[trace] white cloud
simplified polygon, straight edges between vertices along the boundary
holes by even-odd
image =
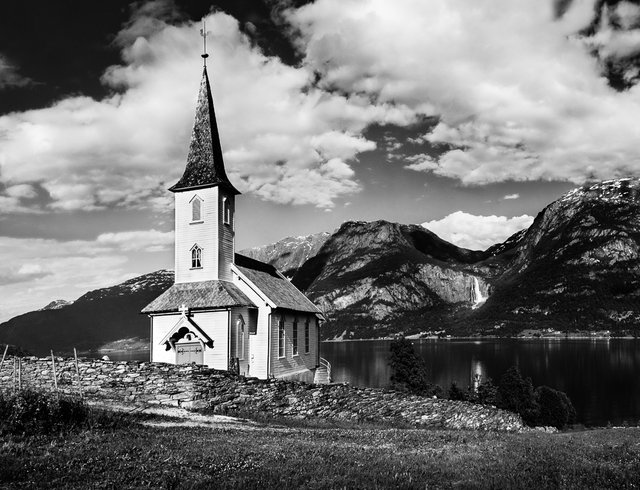
[[[31,83],[30,79],[19,74],[17,67],[4,56],[0,53],[0,90],[1,90],[7,87],[16,86],[24,86]]]
[[[513,194],[506,195],[502,198],[505,200],[513,200],[521,198],[519,197],[521,196],[517,193],[515,193]]]
[[[485,250],[495,244],[502,242],[515,233],[530,226],[535,218],[525,215],[509,218],[502,216],[476,216],[459,210],[441,219],[422,223],[422,226],[435,233],[442,238],[460,247],[476,250]]]
[[[179,178],[185,162],[201,71],[199,24],[168,25],[162,19],[172,16],[166,2],[159,1],[137,13],[118,38],[125,64],[110,67],[103,76],[103,82],[118,91],[101,101],[81,96],[64,99],[47,108],[0,116],[0,177],[6,186],[39,184],[51,195],[49,210],[94,210],[117,206],[134,207],[164,205],[167,186]],[[331,94],[312,87],[312,73],[305,67],[291,67],[264,55],[240,32],[237,21],[225,13],[208,16],[210,58],[209,70],[227,169],[233,182],[239,189],[279,203],[305,203],[321,207],[332,207],[336,198],[356,192],[361,189],[350,166],[359,153],[375,148],[375,144],[362,136],[363,129],[372,121],[404,123],[412,116],[393,104],[371,105],[366,96]],[[14,205],[28,206],[35,203],[12,201]]]
[[[432,172],[473,185],[512,180],[559,180],[580,183],[593,178],[609,178],[639,173],[640,167],[640,125],[636,123],[640,108],[640,86],[620,93],[609,87],[597,61],[573,34],[591,22],[594,0],[573,0],[571,9],[559,20],[554,20],[552,1],[504,0],[477,3],[470,9],[468,0],[399,0],[391,3],[384,0],[320,0],[287,12],[287,19],[301,34],[297,46],[305,55],[306,66],[320,74],[320,87],[368,96],[375,104],[394,104],[409,122],[420,116],[438,116],[441,122],[424,138],[431,143],[454,146],[435,161],[424,160],[410,164],[408,169]],[[629,31],[606,43],[607,49],[628,54],[640,46],[638,31]],[[626,19],[636,15],[635,7],[624,6]]]
[[[0,237],[0,323],[15,315],[40,308],[54,299],[74,299],[92,289],[113,285],[136,275],[137,268],[129,263],[130,252],[159,252],[169,250],[173,243],[173,232],[160,232],[156,230],[142,230],[125,232],[100,234],[95,240],[78,240],[64,241],[51,239]]]

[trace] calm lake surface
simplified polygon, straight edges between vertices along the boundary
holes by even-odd
[[[426,362],[432,381],[447,390],[453,380],[461,387],[467,387],[474,373],[480,373],[483,379],[489,377],[497,382],[502,374],[512,365],[518,365],[523,376],[532,378],[534,386],[547,385],[566,392],[570,397],[576,409],[579,422],[589,426],[619,425],[626,422],[635,425],[640,421],[640,340],[610,339],[535,339],[527,340],[505,339],[488,339],[484,340],[416,340],[414,346]],[[389,385],[390,371],[388,364],[389,340],[373,341],[322,342],[320,355],[331,362],[333,382],[348,382],[354,386],[373,387],[385,387]],[[111,360],[149,360],[149,351],[108,352]]]
[[[462,387],[468,386],[475,372],[481,374],[483,379],[489,377],[497,382],[502,374],[512,365],[518,365],[523,376],[532,378],[534,386],[547,385],[567,393],[575,406],[579,422],[589,426],[629,423],[635,425],[640,421],[640,340],[612,339],[488,339],[484,340],[418,340],[413,345],[426,362],[431,380],[446,389],[455,381]],[[332,364],[332,377],[334,382],[348,382],[355,386],[388,387],[390,375],[388,360],[390,341],[352,341],[348,342],[323,342],[320,354]]]

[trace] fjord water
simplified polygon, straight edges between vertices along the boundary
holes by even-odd
[[[483,379],[490,378],[497,382],[502,374],[512,365],[517,365],[524,377],[531,377],[534,385],[547,385],[567,393],[575,406],[579,423],[590,426],[616,425],[626,423],[636,425],[640,420],[640,340],[620,339],[563,339],[418,340],[413,344],[426,363],[431,380],[447,390],[453,381],[465,389],[475,373],[481,374]],[[334,382],[348,382],[354,386],[373,387],[388,387],[391,372],[388,363],[390,340],[371,341],[322,342],[320,354],[332,364],[332,377]]]

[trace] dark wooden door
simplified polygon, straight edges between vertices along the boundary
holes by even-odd
[[[201,343],[184,343],[176,345],[176,364],[189,364],[194,363],[199,365],[203,365],[203,349]]]

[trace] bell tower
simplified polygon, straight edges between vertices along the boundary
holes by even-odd
[[[217,280],[231,281],[231,266],[234,260],[235,247],[234,243],[235,231],[235,196],[240,194],[230,182],[226,174],[206,63],[206,32],[202,30],[205,41],[204,65],[185,170],[179,181],[168,190],[174,193],[175,213],[175,283]]]

